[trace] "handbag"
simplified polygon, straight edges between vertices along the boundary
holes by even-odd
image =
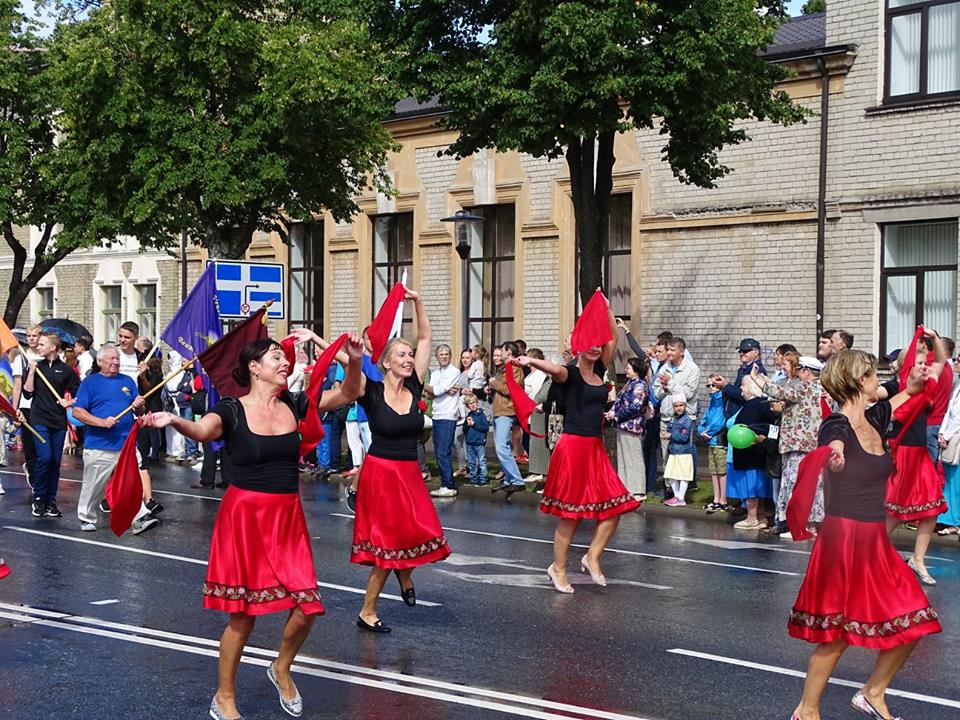
[[[941,450],[940,459],[943,464],[956,465],[960,464],[960,433],[957,433],[949,440],[946,448]]]
[[[546,432],[546,445],[551,451],[555,448],[563,431],[564,420],[564,416],[556,411],[557,410],[556,403],[551,403],[550,408],[551,412],[547,415]]]

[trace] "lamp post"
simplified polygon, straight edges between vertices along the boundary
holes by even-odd
[[[461,209],[451,216],[442,218],[441,222],[454,222],[456,242],[455,249],[462,262],[462,347],[467,347],[469,343],[469,260],[472,248],[469,235],[469,226],[474,223],[482,223],[484,218]]]

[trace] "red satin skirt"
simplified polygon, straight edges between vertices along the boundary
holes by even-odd
[[[541,512],[569,519],[591,519],[602,520],[635,510],[641,505],[627,489],[613,468],[600,437],[587,437],[563,433],[551,455],[549,468],[540,505]]]
[[[815,643],[823,643],[842,640],[849,644],[884,650],[913,641],[924,635],[941,632],[942,628],[918,580],[888,539],[884,522],[864,522],[827,515],[820,530],[808,563],[806,574],[788,621],[788,631],[791,636]]]
[[[442,529],[440,521],[423,480],[418,463],[414,461],[389,460],[367,454],[361,467],[358,482],[351,562],[391,569],[404,569],[442,560],[451,553]]]
[[[885,511],[890,516],[905,521],[914,520],[938,515],[947,509],[944,491],[945,480],[942,471],[935,466],[926,447],[904,446],[900,445],[896,450],[893,458],[896,469],[887,484],[885,503]]]
[[[280,494],[256,492],[230,486],[224,495],[216,519],[209,557],[208,571],[203,589],[203,607],[227,612],[257,615],[283,611],[298,606],[306,614],[323,614],[309,536],[299,494]]]
[[[1,558],[0,560],[0,579],[10,575],[11,572],[9,568]]]

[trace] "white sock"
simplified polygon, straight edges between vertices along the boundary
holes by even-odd
[[[680,502],[685,504],[684,496],[687,490],[688,485],[688,481],[674,481],[678,487],[674,489],[675,496]]]

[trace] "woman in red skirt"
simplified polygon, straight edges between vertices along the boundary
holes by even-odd
[[[309,536],[298,491],[299,421],[307,415],[307,394],[287,392],[287,377],[291,369],[280,344],[267,338],[247,344],[242,351],[233,378],[250,392],[239,399],[225,397],[197,423],[169,413],[148,414],[144,425],[159,428],[169,426],[199,442],[224,441],[223,460],[227,465],[231,482],[217,514],[204,589],[204,607],[230,613],[230,619],[220,641],[218,688],[208,711],[213,720],[234,720],[241,717],[236,704],[236,675],[243,650],[258,615],[289,610],[277,659],[268,668],[268,678],[277,690],[282,710],[298,718],[303,712],[302,700],[290,676],[290,665],[309,634],[315,616],[324,612],[318,591]],[[346,346],[349,362],[344,381],[339,388],[323,392],[318,407],[320,413],[352,402],[360,394],[362,345],[358,336],[351,336]]]
[[[381,382],[367,378],[359,402],[366,412],[373,440],[359,474],[351,562],[371,566],[364,602],[357,620],[357,627],[370,632],[386,633],[392,630],[377,617],[377,602],[391,570],[398,577],[404,602],[412,607],[416,602],[411,573],[416,566],[445,559],[450,553],[438,516],[424,484],[417,458],[417,441],[423,429],[421,395],[431,353],[431,332],[429,322],[418,294],[407,289],[405,299],[414,300],[418,335],[416,348],[403,339],[397,338],[388,343],[379,360],[384,377]]]
[[[635,510],[641,505],[626,488],[610,462],[603,444],[601,425],[609,392],[602,375],[614,357],[618,335],[614,317],[608,308],[612,340],[580,353],[575,364],[565,366],[524,356],[517,359],[518,363],[545,371],[562,394],[565,411],[563,432],[553,452],[540,506],[540,511],[560,517],[554,538],[554,562],[546,570],[557,591],[564,593],[575,592],[566,575],[569,549],[581,519],[597,520],[592,543],[580,562],[581,569],[589,574],[596,585],[607,586],[600,567],[600,556],[615,533],[621,514]]]
[[[889,541],[885,525],[884,502],[887,480],[894,467],[883,440],[895,412],[915,394],[923,392],[928,369],[914,369],[905,391],[879,403],[875,356],[848,349],[829,359],[821,374],[821,384],[842,409],[822,422],[818,442],[821,449],[803,461],[800,474],[814,478],[812,483],[802,478],[787,510],[793,536],[799,540],[812,534],[804,525],[804,494],[811,503],[819,468],[808,474],[805,464],[827,457],[824,484],[825,519],[818,532],[805,577],[788,621],[789,635],[817,644],[809,663],[801,700],[791,720],[819,720],[819,702],[836,664],[849,644],[880,650],[873,673],[851,701],[855,709],[876,719],[890,719],[884,695],[896,672],[904,664],[921,636],[942,631],[941,627],[918,581]],[[942,364],[928,370],[935,377],[942,368]],[[909,401],[915,406],[920,398]]]
[[[903,436],[893,455],[895,468],[889,479],[885,503],[888,535],[892,533],[901,522],[914,522],[917,526],[914,551],[908,563],[924,585],[935,585],[936,581],[927,571],[925,557],[931,541],[938,515],[947,509],[944,493],[945,477],[941,468],[936,465],[927,447],[928,416],[938,397],[944,395],[948,398],[952,391],[952,372],[947,371],[937,380],[928,380],[925,390],[926,402],[923,409],[903,432]],[[900,356],[900,377],[892,379],[880,388],[879,397],[893,396],[905,386],[906,379],[913,367],[925,368],[929,362],[945,362],[946,350],[918,332],[913,342]],[[938,361],[934,352],[937,346],[942,354]]]

